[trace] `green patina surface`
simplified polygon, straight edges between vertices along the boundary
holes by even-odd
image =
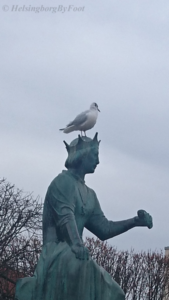
[[[61,173],[53,180],[48,188],[44,204],[43,217],[43,248],[33,277],[20,279],[18,280],[16,288],[16,299],[21,300],[124,300],[125,296],[122,290],[118,285],[104,269],[96,264],[96,262],[91,259],[90,254],[83,244],[82,236],[84,227],[103,240],[105,240],[122,233],[136,226],[143,226],[152,227],[152,219],[150,215],[142,210],[138,212],[138,216],[127,220],[115,222],[107,220],[102,211],[96,195],[94,191],[85,185],[84,176],[89,173],[94,173],[96,167],[99,162],[98,154],[99,146],[96,133],[94,140],[85,137],[76,139],[69,145],[65,142],[68,153],[68,158],[65,164],[68,170]]]

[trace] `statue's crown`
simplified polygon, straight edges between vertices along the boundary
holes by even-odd
[[[66,145],[66,148],[68,152],[68,154],[77,152],[77,151],[88,148],[98,147],[100,142],[97,138],[98,134],[99,133],[96,133],[93,139],[91,139],[85,136],[81,137],[82,136],[78,135],[78,138],[74,140],[69,144],[71,145],[68,145],[64,140],[64,144]]]

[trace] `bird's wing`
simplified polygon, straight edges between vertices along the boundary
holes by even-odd
[[[89,111],[88,109],[87,111],[83,112],[77,116],[74,120],[67,125],[67,127],[71,126],[75,125],[73,126],[78,126],[84,123],[87,119],[87,115]]]

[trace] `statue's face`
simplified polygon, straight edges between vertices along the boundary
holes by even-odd
[[[90,173],[94,173],[96,167],[99,163],[99,149],[97,148],[92,148],[89,152],[85,157],[82,162],[82,167],[84,168],[85,174]]]

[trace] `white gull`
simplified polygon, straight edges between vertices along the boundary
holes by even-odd
[[[65,128],[61,129],[59,129],[65,133],[69,133],[73,131],[81,131],[81,136],[83,131],[86,136],[86,131],[92,128],[93,128],[96,123],[98,115],[98,110],[100,113],[100,111],[97,104],[96,103],[92,103],[89,110],[87,110],[78,115],[77,116],[74,120],[69,123]]]

